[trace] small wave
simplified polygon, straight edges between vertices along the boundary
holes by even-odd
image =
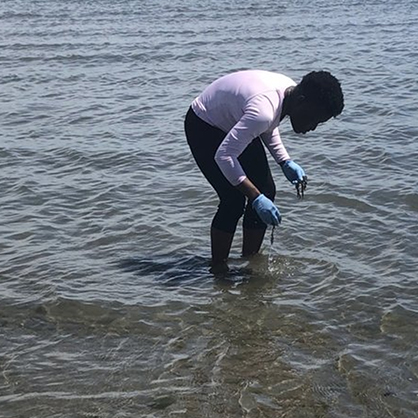
[[[404,339],[412,342],[416,340],[415,331],[418,327],[418,311],[413,311],[402,306],[398,305],[385,313],[382,317],[381,322],[381,331],[386,334],[395,335]]]

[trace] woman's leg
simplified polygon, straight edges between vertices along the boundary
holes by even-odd
[[[194,158],[201,171],[217,193],[220,200],[217,211],[213,219],[211,227],[211,237],[212,261],[214,265],[220,265],[224,264],[229,254],[237,224],[244,211],[245,203],[245,196],[229,183],[220,170],[214,158],[216,151],[226,135],[224,132],[208,124],[196,116],[190,108],[185,120],[185,128],[186,136]]]
[[[276,193],[275,185],[272,177],[264,147],[260,139],[256,138],[245,150],[239,158],[239,160],[247,176],[260,192],[273,201]],[[261,220],[253,209],[251,204],[247,204],[245,211],[243,223],[243,239],[242,256],[250,256],[259,252],[267,228],[265,223]]]

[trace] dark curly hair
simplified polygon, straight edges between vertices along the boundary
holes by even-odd
[[[335,117],[341,113],[344,107],[344,98],[340,83],[332,74],[326,71],[312,71],[303,77],[298,86],[300,93],[304,95],[307,99],[324,106],[331,115]]]

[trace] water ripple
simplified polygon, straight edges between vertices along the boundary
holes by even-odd
[[[107,1],[95,2],[31,2],[4,0],[0,5],[2,86],[0,155],[2,220],[0,224],[0,400],[4,416],[72,416],[93,417],[138,416],[150,417],[181,416],[286,416],[415,417],[418,375],[414,335],[417,324],[416,250],[418,194],[414,174],[417,154],[416,53],[417,11],[414,2],[362,2],[350,0],[341,4],[318,0],[308,9],[300,2],[279,5],[269,0],[247,4],[221,3]],[[242,232],[239,227],[232,248],[229,275],[215,278],[208,272],[210,220],[216,210],[217,198],[196,167],[184,138],[183,119],[191,100],[210,82],[224,73],[252,67],[281,71],[298,80],[311,69],[328,69],[342,80],[346,103],[343,114],[301,140],[283,120],[282,137],[293,158],[302,164],[310,177],[306,198],[300,202],[276,165],[271,165],[277,188],[277,203],[284,217],[271,249],[266,241],[261,255],[251,260],[240,259]]]

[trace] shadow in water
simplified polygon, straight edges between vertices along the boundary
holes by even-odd
[[[213,280],[236,285],[250,280],[253,271],[247,267],[231,262],[229,272],[215,275],[209,272],[210,264],[208,259],[197,255],[184,255],[177,257],[170,255],[161,255],[163,256],[143,257],[135,257],[122,259],[115,264],[125,272],[131,273],[154,280],[161,284],[168,286],[188,285],[200,283],[206,283]],[[242,260],[239,264],[243,264]]]

